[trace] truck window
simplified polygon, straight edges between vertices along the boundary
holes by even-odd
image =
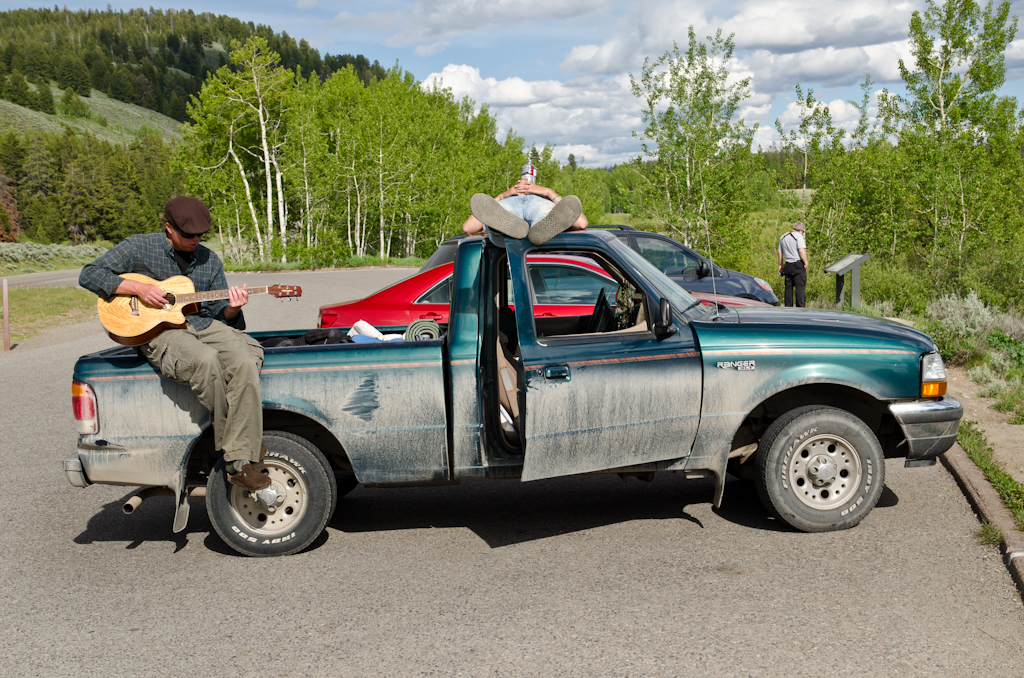
[[[528,265],[535,308],[535,328],[538,337],[547,336],[609,334],[633,331],[644,331],[648,329],[646,308],[643,296],[622,270],[596,256],[581,256],[579,252],[565,253],[544,253],[554,261],[547,262],[529,261]],[[553,313],[536,313],[541,306],[577,306],[581,315],[553,317]]]

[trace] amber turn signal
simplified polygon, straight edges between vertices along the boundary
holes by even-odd
[[[935,382],[923,383],[921,387],[921,397],[940,397],[945,395],[947,388],[947,383],[943,381],[941,382]]]

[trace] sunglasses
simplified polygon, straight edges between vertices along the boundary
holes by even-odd
[[[181,236],[186,239],[201,238],[203,234],[192,234],[186,233],[179,228],[175,225],[168,222],[175,231]]]

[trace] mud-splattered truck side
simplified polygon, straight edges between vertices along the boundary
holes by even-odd
[[[907,466],[931,464],[954,443],[963,409],[945,394],[945,369],[930,337],[901,325],[851,314],[798,309],[709,307],[699,303],[609,233],[588,232],[559,235],[541,247],[509,239],[503,249],[477,237],[459,245],[451,293],[451,315],[440,339],[368,344],[268,347],[291,333],[253,333],[268,345],[261,377],[269,488],[253,494],[227,484],[206,411],[186,387],[159,376],[133,349],[118,347],[80,358],[74,371],[73,400],[79,438],[76,454],[63,463],[68,480],[78,488],[94,483],[145,487],[124,505],[128,512],[153,492],[175,496],[174,531],[185,529],[191,496],[205,494],[208,514],[218,534],[237,552],[258,556],[290,554],[306,547],[322,532],[339,498],[359,484],[381,487],[458,483],[462,478],[519,478],[524,481],[596,471],[645,478],[667,470],[715,480],[714,505],[721,503],[727,471],[751,479],[768,511],[800,531],[852,528],[870,512],[883,489],[886,457],[905,457]],[[546,276],[526,266],[526,252],[541,250],[591,258],[616,282]],[[558,294],[588,294],[593,313],[569,317],[534,317],[533,305]]]

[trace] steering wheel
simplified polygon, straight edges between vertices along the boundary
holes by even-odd
[[[596,333],[609,331],[614,318],[614,311],[608,302],[605,288],[601,287],[595,303],[595,308],[590,320],[586,333]]]

